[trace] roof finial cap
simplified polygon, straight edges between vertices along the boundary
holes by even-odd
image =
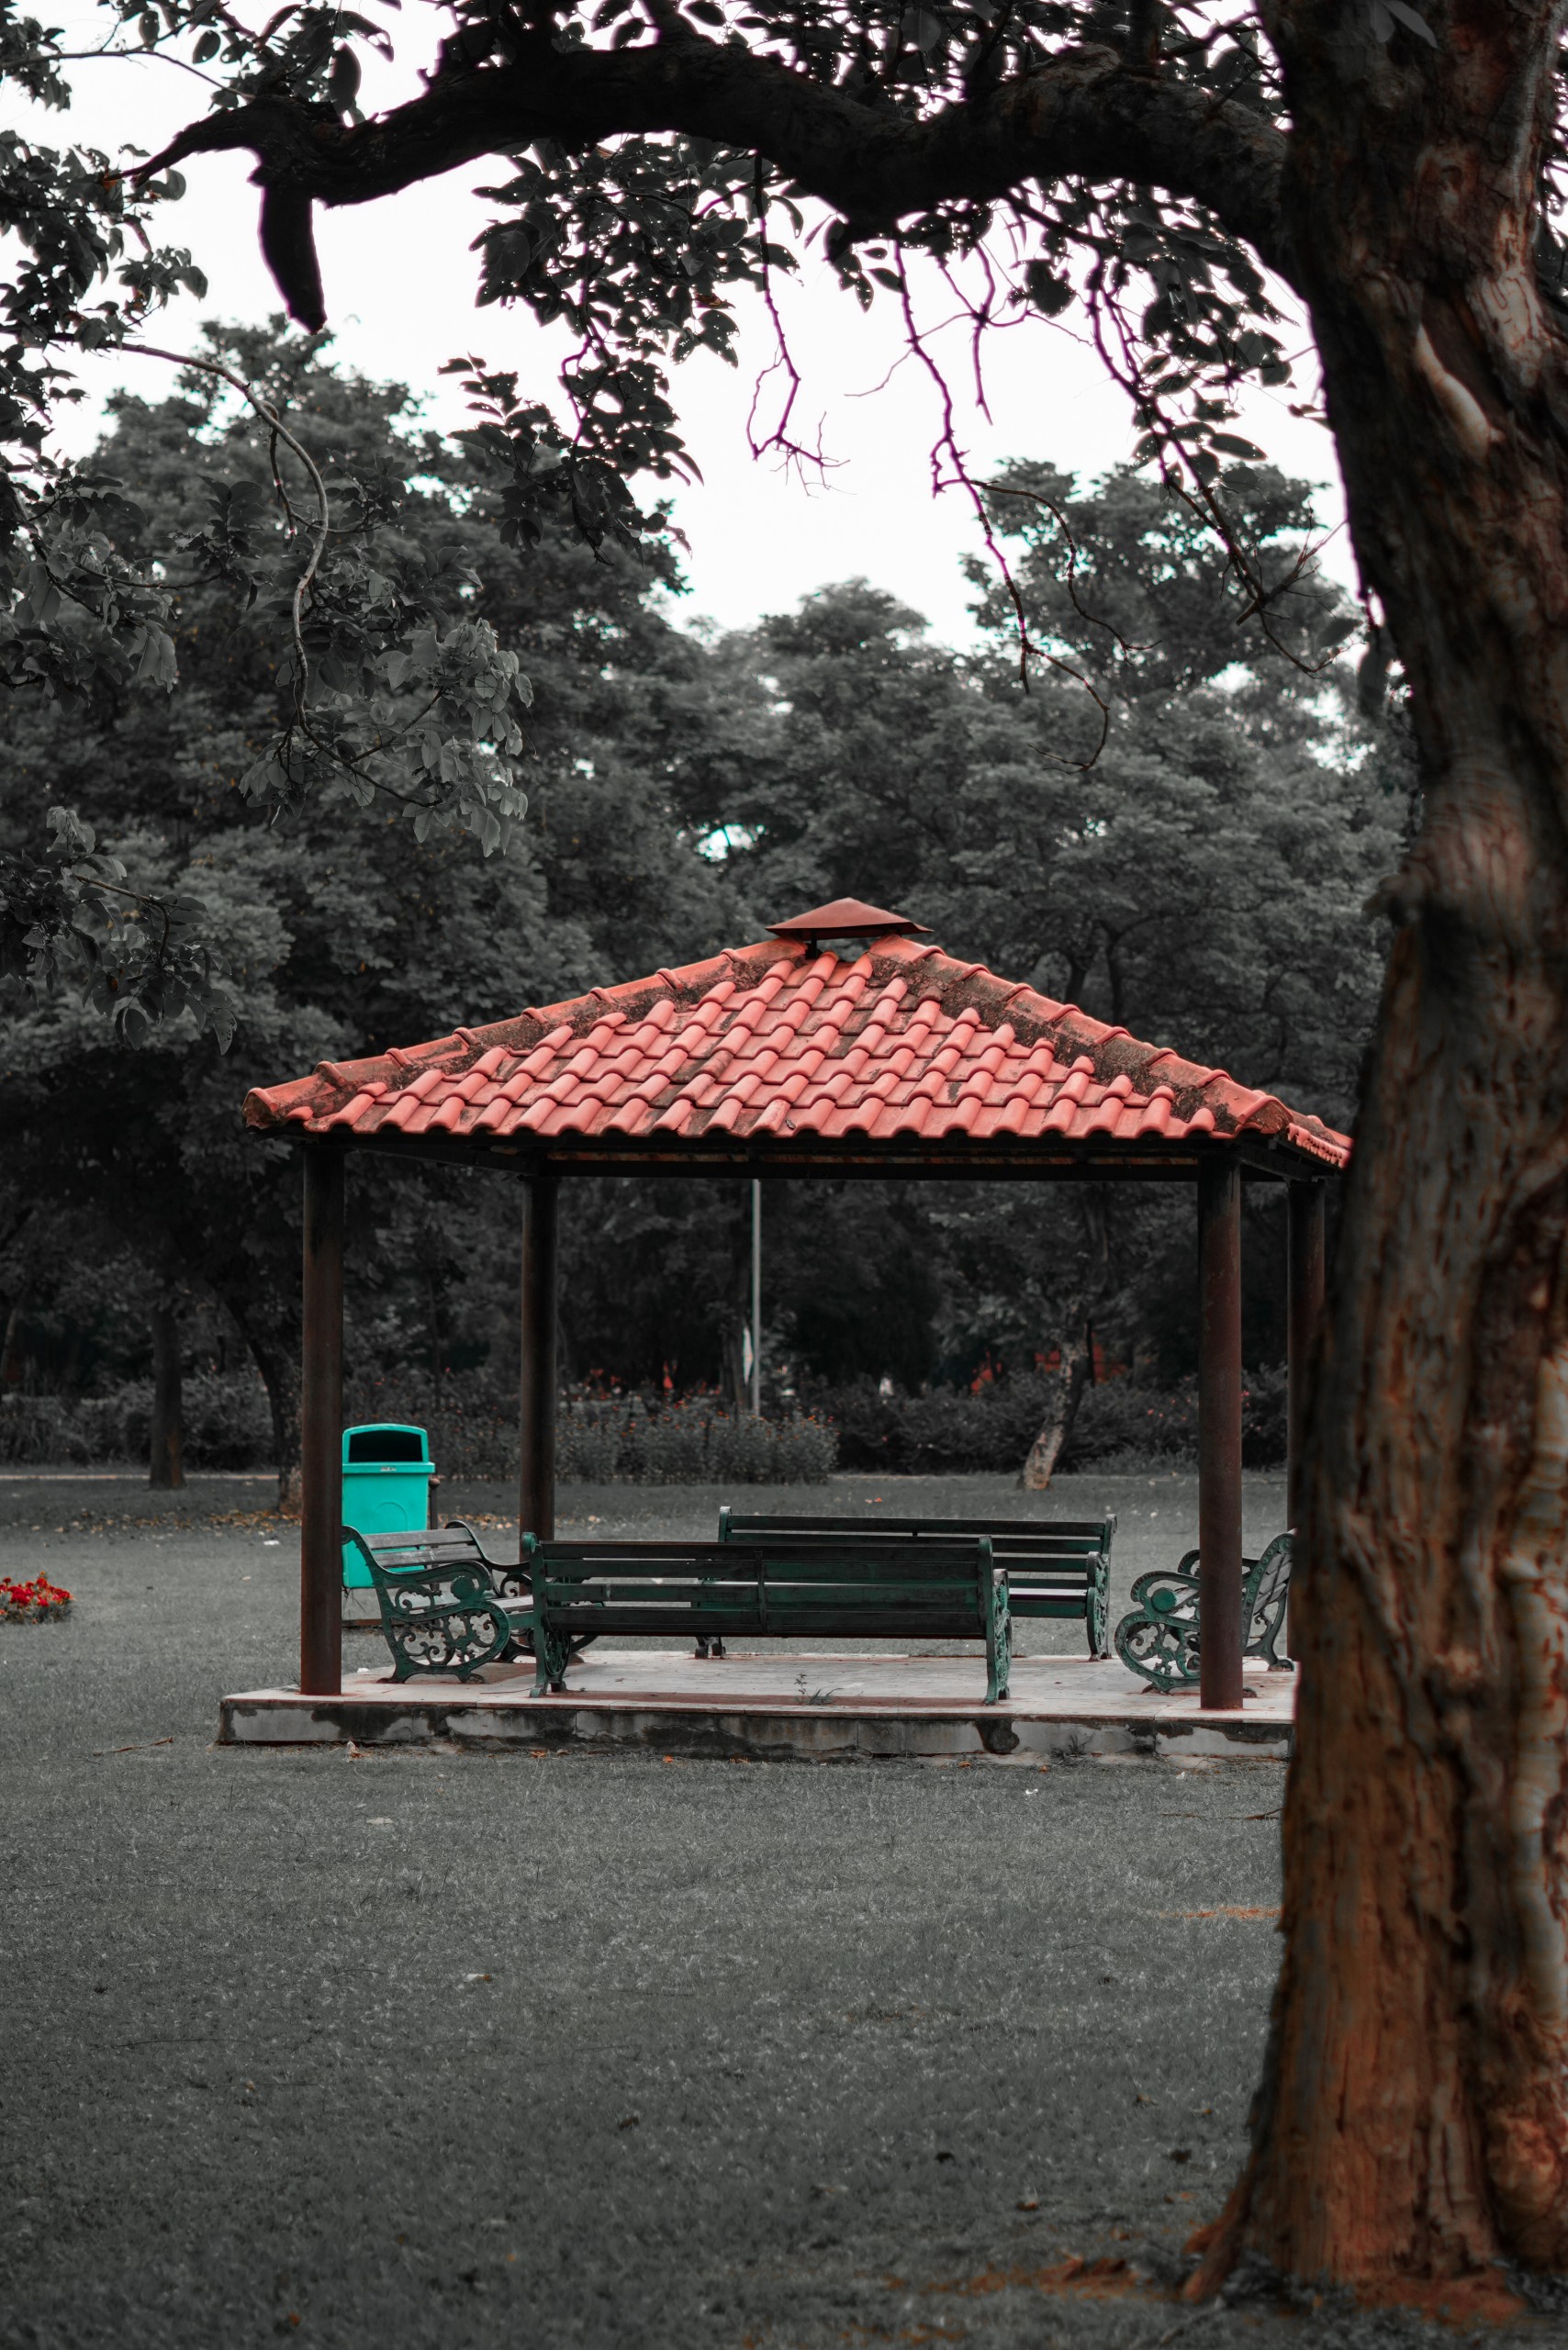
[[[879,909],[850,898],[841,898],[786,921],[766,925],[772,934],[782,939],[822,940],[876,940],[900,936],[930,935],[926,927],[900,913]]]

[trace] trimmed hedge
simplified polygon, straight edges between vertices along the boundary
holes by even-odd
[[[647,1409],[639,1399],[608,1404],[574,1400],[563,1412],[557,1425],[557,1470],[569,1482],[663,1483],[814,1483],[823,1482],[837,1463],[837,1432],[812,1414],[765,1421],[730,1415],[705,1399]]]
[[[1019,1472],[1050,1400],[1052,1382],[1034,1373],[1012,1373],[974,1393],[952,1388],[885,1397],[872,1382],[813,1393],[807,1411],[762,1422],[727,1413],[710,1396],[649,1405],[641,1398],[564,1398],[557,1432],[557,1470],[564,1482],[721,1484],[822,1483],[834,1468],[924,1474]],[[509,1482],[517,1471],[516,1398],[472,1373],[445,1378],[432,1401],[429,1382],[351,1382],[345,1405],[347,1422],[401,1420],[429,1427],[437,1472],[454,1482]],[[147,1460],[151,1384],[135,1381],[103,1397],[0,1395],[0,1461],[15,1465]],[[1194,1463],[1197,1454],[1196,1381],[1170,1392],[1148,1389],[1122,1377],[1086,1391],[1058,1465],[1064,1471]],[[185,1463],[191,1472],[273,1466],[271,1410],[259,1378],[197,1371],[184,1381]],[[1244,1402],[1243,1458],[1248,1468],[1276,1467],[1285,1459],[1286,1375],[1277,1367],[1249,1376]]]
[[[1053,1397],[1054,1380],[1033,1373],[1013,1373],[973,1392],[953,1389],[885,1396],[872,1382],[812,1393],[812,1408],[837,1427],[840,1465],[852,1470],[883,1470],[896,1473],[1019,1472]],[[1197,1392],[1194,1379],[1170,1392],[1149,1389],[1123,1377],[1086,1390],[1058,1465],[1065,1472],[1094,1467],[1135,1468],[1152,1462],[1190,1465],[1197,1460]],[[1243,1394],[1243,1459],[1249,1468],[1283,1464],[1286,1436],[1285,1373],[1278,1367],[1249,1375]]]
[[[76,1399],[14,1394],[0,1396],[0,1460],[12,1464],[55,1463],[73,1465],[109,1461],[148,1462],[152,1391],[151,1382],[131,1382],[106,1395]],[[274,1453],[272,1417],[264,1388],[255,1375],[194,1372],[183,1382],[185,1467],[191,1470],[270,1468]]]
[[[614,1399],[564,1397],[557,1419],[556,1473],[566,1483],[807,1483],[822,1482],[836,1463],[836,1438],[833,1428],[810,1415],[761,1422],[729,1415],[711,1398],[649,1405],[636,1394]],[[429,1427],[437,1471],[458,1482],[507,1482],[518,1473],[517,1397],[488,1387],[480,1378],[455,1374],[442,1381],[432,1409],[429,1384],[357,1383],[352,1389],[351,1421],[404,1420]]]

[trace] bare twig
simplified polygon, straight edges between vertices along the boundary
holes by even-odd
[[[1271,607],[1315,563],[1324,541],[1303,546],[1282,577],[1271,585],[1238,535],[1210,482],[1204,480],[1179,424],[1171,420],[1142,372],[1131,334],[1101,263],[1092,272],[1086,291],[1094,345],[1104,367],[1131,400],[1137,420],[1156,441],[1159,473],[1163,483],[1221,543],[1228,566],[1249,599],[1238,620],[1238,626],[1255,618],[1267,640],[1290,665],[1307,677],[1317,677],[1338,657],[1338,645],[1316,661],[1305,659],[1282,639],[1274,627]],[[1103,328],[1108,316],[1121,349],[1119,356],[1111,347]]]
[[[767,239],[767,169],[760,152],[755,156],[753,191],[761,259],[761,293],[776,338],[776,356],[756,377],[746,421],[747,441],[755,460],[777,449],[786,470],[792,467],[803,476],[806,466],[813,466],[819,475],[827,471],[830,462],[823,452],[820,423],[815,451],[808,449],[789,435],[789,424],[802,386],[774,290]],[[773,373],[784,373],[789,390],[776,425],[759,441],[755,426],[764,385]]]
[[[1013,607],[1019,644],[1020,680],[1025,691],[1029,688],[1028,663],[1031,654],[1074,680],[1091,698],[1100,712],[1100,733],[1087,760],[1066,760],[1047,752],[1051,763],[1083,772],[1095,766],[1109,733],[1110,706],[1087,677],[1068,660],[1032,642],[1022,596],[992,527],[981,487],[975,480],[957,441],[951,388],[930,352],[914,316],[902,247],[899,247],[900,296],[910,349],[924,365],[936,390],[941,406],[942,428],[932,452],[933,491],[938,495],[951,485],[961,487],[970,499],[986,548],[1004,586]],[[950,478],[943,478],[944,457],[951,470]]]
[[[1065,511],[1043,493],[999,482],[981,483],[980,487],[992,496],[1019,498],[1036,504],[1049,512],[1065,540],[1070,555],[1065,583],[1074,610],[1087,624],[1105,630],[1124,657],[1130,657],[1134,652],[1147,648],[1131,644],[1114,623],[1087,610],[1079,596],[1075,580],[1081,554]]]
[[[305,708],[310,670],[302,633],[303,600],[317,574],[330,535],[330,506],[324,481],[310,453],[285,424],[275,409],[240,376],[216,361],[177,353],[151,346],[127,341],[118,348],[208,374],[222,380],[241,395],[269,427],[274,449],[278,438],[296,454],[310,479],[318,500],[318,525],[307,561],[297,576],[291,602],[291,624],[296,660],[295,701],[297,719],[309,733]]]

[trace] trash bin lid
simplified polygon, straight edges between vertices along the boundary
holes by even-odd
[[[398,1463],[430,1468],[431,1459],[427,1431],[423,1427],[404,1424],[363,1424],[343,1431],[342,1466]]]

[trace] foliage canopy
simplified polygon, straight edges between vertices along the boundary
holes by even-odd
[[[27,261],[8,283],[0,330],[0,679],[13,691],[89,711],[131,679],[172,688],[179,663],[169,624],[167,563],[228,586],[270,616],[280,643],[274,706],[252,734],[239,786],[266,810],[318,800],[399,805],[500,847],[525,802],[518,763],[530,682],[487,623],[387,555],[396,487],[337,451],[319,469],[290,425],[294,357],[189,356],[254,405],[271,442],[265,472],[208,486],[207,509],[153,561],[117,476],[55,461],[47,435],[75,350],[151,345],[147,321],[173,292],[203,289],[187,251],[170,240],[189,157],[235,146],[256,154],[263,249],[294,318],[313,332],[326,317],[311,227],[317,207],[364,202],[487,153],[505,161],[478,263],[481,302],[520,302],[571,330],[566,429],[510,375],[468,362],[471,461],[493,488],[502,538],[532,544],[554,519],[598,549],[644,534],[631,485],[692,470],[671,400],[668,368],[700,348],[733,357],[737,289],[772,290],[818,239],[855,298],[895,304],[913,348],[931,364],[907,256],[929,256],[983,328],[1081,305],[1093,340],[1135,396],[1148,457],[1227,547],[1239,610],[1301,656],[1296,576],[1222,498],[1221,466],[1260,455],[1233,429],[1234,391],[1249,374],[1282,384],[1290,373],[1261,264],[1292,274],[1278,220],[1282,102],[1277,69],[1245,8],[1007,0],[927,6],[651,0],[454,0],[396,33],[416,54],[433,14],[442,37],[419,95],[373,118],[359,105],[366,54],[392,57],[389,17],[295,4],[252,24],[218,0],[106,0],[103,54],[164,57],[209,83],[210,111],[129,174],[121,159],[6,133],[0,140],[0,208]],[[0,968],[43,982],[72,954],[132,1034],[184,1003],[224,1034],[234,1012],[198,901],[137,898],[68,810],[52,834],[0,867]],[[66,37],[8,6],[0,14],[0,73],[46,109],[70,106]],[[794,455],[793,368],[780,340],[779,401],[758,439]],[[1412,39],[1374,10],[1370,51]],[[1046,666],[1063,657],[1057,637],[1037,629],[1031,649]],[[1325,659],[1335,641],[1307,628],[1305,658]],[[993,550],[1004,535],[971,483]],[[1102,666],[1103,631],[1074,666]]]

